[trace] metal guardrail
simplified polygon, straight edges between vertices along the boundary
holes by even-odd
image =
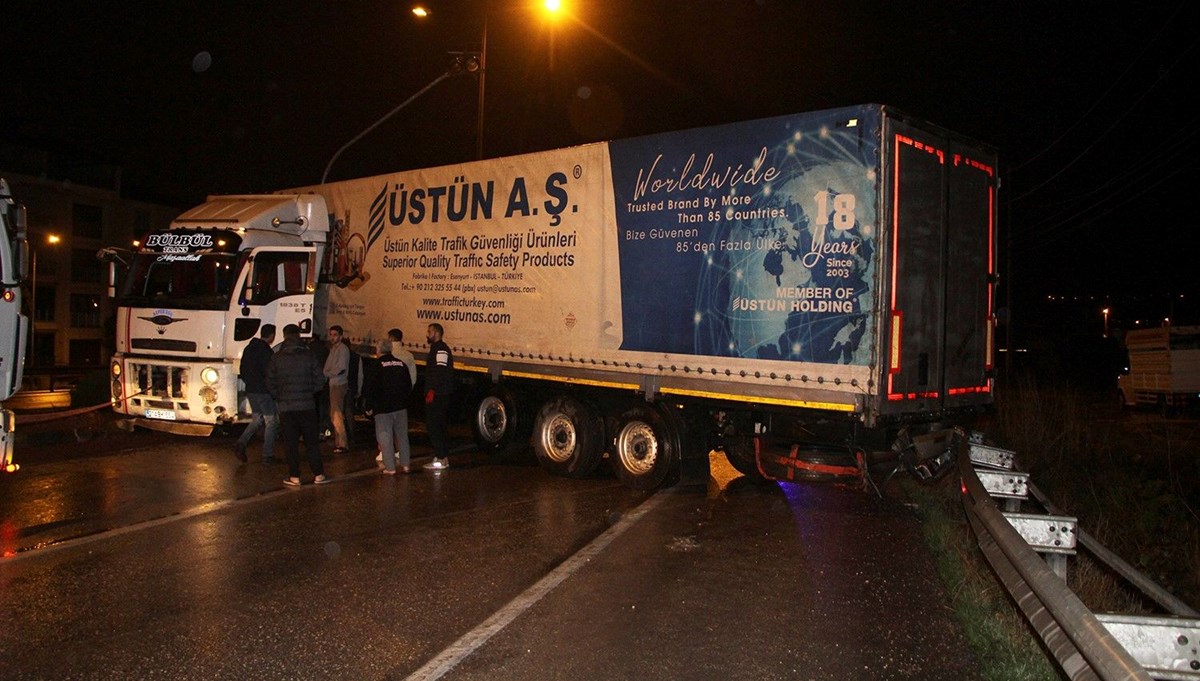
[[[957,432],[952,444],[964,491],[963,506],[980,547],[995,572],[1069,679],[1134,680],[1200,680],[1200,620],[1196,611],[1174,597],[1076,527],[1075,519],[1059,514],[1022,472],[1002,473],[1013,468],[1014,453],[981,444],[983,438]],[[1075,545],[1080,545],[1170,612],[1173,617],[1153,617],[1093,614],[1070,589],[1065,582],[1066,558],[1075,553]],[[1002,512],[995,499],[999,498],[1014,511],[1029,491],[1043,506],[1047,515]],[[1034,550],[1036,544],[1045,556]]]

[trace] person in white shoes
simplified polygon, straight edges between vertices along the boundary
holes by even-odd
[[[403,335],[400,329],[394,328],[388,331],[388,339],[379,343],[379,356],[366,364],[364,392],[367,406],[367,414],[373,416],[377,443],[380,451],[379,458],[383,465],[382,473],[393,475],[397,472],[410,473],[411,450],[408,435],[408,419],[407,408],[416,376],[415,362],[411,354],[401,346]]]
[[[450,399],[455,386],[454,364],[452,352],[443,339],[444,330],[441,324],[434,323],[427,326],[427,339],[429,346],[425,367],[425,420],[434,456],[433,461],[425,465],[426,470],[443,470],[449,467],[448,452],[448,412]]]

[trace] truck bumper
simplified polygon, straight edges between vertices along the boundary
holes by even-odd
[[[118,426],[124,429],[131,430],[136,427],[140,427],[161,432],[184,435],[203,436],[211,435],[216,425],[212,424],[161,420],[138,417],[133,417],[117,422]]]

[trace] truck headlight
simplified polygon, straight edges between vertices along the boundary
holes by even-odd
[[[114,361],[111,366],[111,373],[114,379],[119,378],[122,372],[120,363]]]
[[[219,373],[215,368],[207,367],[202,370],[200,375],[203,383],[210,386],[218,382],[219,378]]]

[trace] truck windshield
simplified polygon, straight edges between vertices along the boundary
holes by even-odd
[[[144,247],[134,256],[117,302],[121,307],[168,307],[180,309],[227,309],[245,259],[238,252],[241,240],[236,234],[197,230],[166,232],[148,235]]]

